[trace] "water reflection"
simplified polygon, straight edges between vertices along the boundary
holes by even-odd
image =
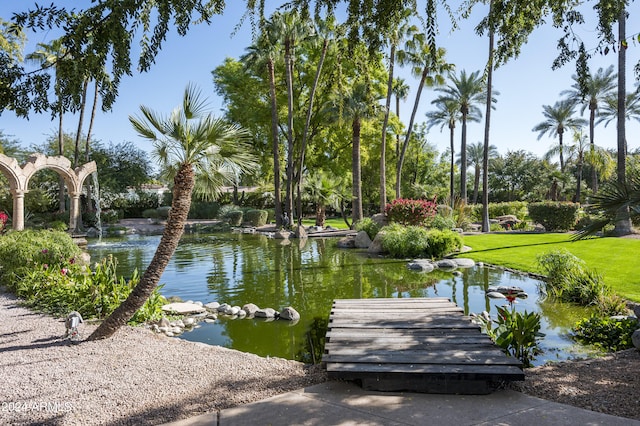
[[[178,296],[185,300],[216,301],[240,306],[250,303],[279,310],[290,305],[301,313],[301,321],[294,325],[281,321],[267,322],[253,319],[233,320],[221,318],[214,323],[206,323],[192,332],[183,334],[180,338],[224,346],[252,353],[307,361],[320,355],[324,333],[322,326],[327,320],[333,299],[370,298],[448,297],[464,309],[465,313],[488,311],[495,314],[495,306],[503,304],[504,300],[492,300],[485,297],[485,290],[492,285],[521,286],[529,295],[528,299],[517,301],[516,310],[542,313],[543,332],[547,335],[542,344],[545,353],[536,360],[537,365],[548,359],[564,359],[573,353],[573,345],[565,334],[575,320],[588,315],[585,310],[540,299],[537,295],[537,282],[527,277],[489,268],[469,268],[458,276],[438,270],[425,274],[409,270],[405,261],[371,256],[362,251],[337,249],[337,239],[322,239],[294,240],[289,244],[260,235],[244,234],[216,234],[203,236],[185,236],[161,279],[163,295]],[[135,267],[141,272],[150,261],[159,240],[159,236],[129,236],[97,245],[89,245],[94,261],[111,253],[119,260],[119,273],[129,276]]]

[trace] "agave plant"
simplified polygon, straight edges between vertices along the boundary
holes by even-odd
[[[590,197],[587,211],[597,219],[575,234],[574,239],[581,239],[595,234],[603,230],[606,225],[614,225],[619,214],[624,209],[628,209],[632,222],[636,222],[640,217],[640,173],[636,172],[628,175],[626,182],[622,183],[616,181],[608,183],[602,187],[598,193]]]

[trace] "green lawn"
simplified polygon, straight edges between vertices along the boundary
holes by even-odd
[[[614,290],[618,294],[630,300],[640,302],[640,274],[637,269],[640,256],[640,239],[604,238],[594,238],[575,242],[571,242],[571,235],[551,233],[543,234],[521,234],[498,233],[494,234],[471,235],[464,237],[464,244],[473,250],[462,255],[489,264],[499,265],[523,271],[541,273],[541,269],[537,262],[537,255],[556,249],[564,248],[579,258],[585,261],[587,266],[596,270],[603,275],[605,280]]]
[[[339,217],[340,218],[326,218],[325,221],[325,227],[330,226],[337,229],[349,229],[343,219]],[[315,224],[315,219],[303,219],[303,225],[306,226],[314,226]]]

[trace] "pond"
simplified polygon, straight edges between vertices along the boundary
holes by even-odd
[[[518,311],[537,311],[542,315],[542,331],[546,336],[542,342],[543,353],[536,358],[534,365],[540,365],[547,361],[567,359],[585,354],[585,349],[571,341],[567,333],[574,321],[590,315],[586,309],[550,301],[539,295],[537,279],[488,267],[475,267],[461,270],[461,276],[439,270],[427,274],[408,270],[407,261],[370,255],[364,251],[339,249],[336,238],[313,238],[306,240],[275,240],[259,234],[225,233],[206,235],[185,235],[161,279],[162,295],[206,303],[214,301],[242,306],[247,303],[254,303],[262,308],[270,307],[278,310],[291,305],[301,314],[301,320],[293,325],[286,321],[267,321],[256,319],[228,319],[222,316],[212,323],[201,322],[198,328],[179,336],[184,339],[227,347],[259,355],[310,361],[310,343],[323,339],[322,324],[326,324],[333,299],[370,298],[447,297],[464,309],[465,314],[487,311],[495,316],[496,307],[506,303],[504,299],[490,299],[485,296],[485,288],[501,285],[521,287],[530,296],[526,299],[518,299],[515,306]],[[128,277],[135,267],[142,273],[150,261],[160,240],[159,236],[130,235],[89,244],[89,251],[94,261],[112,254],[118,261],[119,272]]]

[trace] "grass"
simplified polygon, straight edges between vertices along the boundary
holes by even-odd
[[[349,228],[341,217],[334,218],[325,218],[325,227],[330,226],[336,229],[349,229]],[[315,219],[303,219],[303,226],[315,226]]]
[[[503,266],[526,272],[543,273],[537,261],[537,256],[542,253],[548,252],[562,247],[584,261],[588,267],[594,269],[603,275],[606,283],[611,286],[614,292],[625,298],[640,303],[640,275],[637,268],[637,260],[640,253],[640,239],[606,238],[594,238],[572,242],[570,234],[560,233],[526,234],[497,233],[464,236],[464,245],[471,247],[472,251],[464,253],[465,257],[490,264]]]

